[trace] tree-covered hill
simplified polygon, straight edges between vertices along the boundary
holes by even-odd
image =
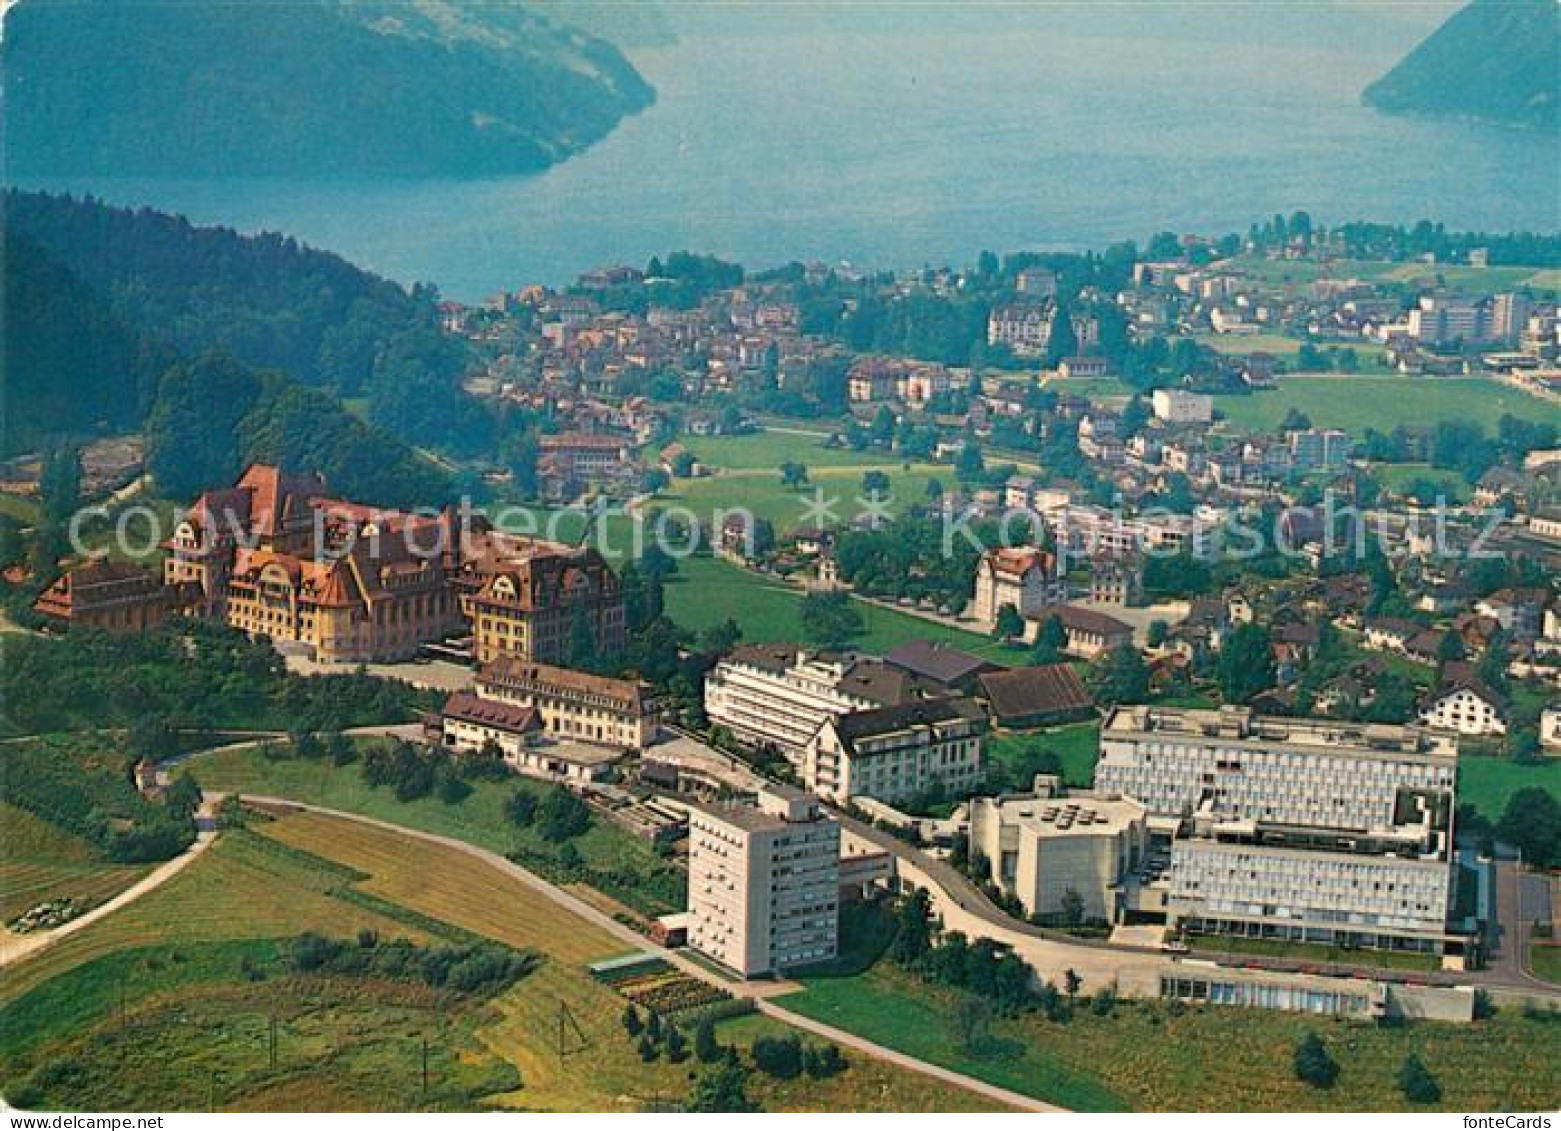
[[[1472,0],[1363,94],[1367,103],[1386,112],[1458,118],[1549,129],[1561,128],[1561,7],[1553,0]]]
[[[246,175],[484,175],[541,170],[604,137],[623,116],[647,107],[654,93],[614,46],[516,4],[461,0],[246,0],[242,3],[170,3],[165,0],[22,0],[7,14],[0,61],[7,77],[4,111],[9,165],[14,173],[205,176]]]
[[[178,499],[231,480],[248,460],[267,460],[324,473],[333,490],[384,504],[434,503],[450,496],[448,476],[408,445],[484,441],[487,416],[458,386],[465,357],[459,344],[438,333],[432,292],[410,291],[280,236],[246,237],[225,229],[196,228],[177,218],[147,210],[131,211],[60,197],[9,191],[4,198],[5,269],[3,359],[4,451],[15,452],[98,434],[147,428],[148,461],[164,489]],[[338,395],[365,395],[373,423],[368,425],[344,409]]]

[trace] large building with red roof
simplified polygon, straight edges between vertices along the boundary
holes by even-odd
[[[197,592],[196,611],[254,635],[297,646],[322,663],[384,662],[410,658],[422,644],[465,630],[483,593],[497,577],[538,574],[565,579],[559,585],[530,587],[526,606],[513,612],[525,631],[493,632],[482,634],[492,656],[510,651],[530,658],[557,659],[576,616],[593,628],[599,650],[622,648],[622,601],[616,579],[595,550],[494,533],[482,519],[464,528],[455,510],[421,513],[376,508],[327,496],[320,477],[292,475],[267,464],[250,466],[234,486],[205,493],[185,513],[165,547],[164,583]],[[575,580],[583,572],[595,580],[589,587]]]

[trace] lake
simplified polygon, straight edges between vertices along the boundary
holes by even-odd
[[[1184,7],[1179,13],[1055,6],[992,19],[853,21],[827,31],[798,21],[727,31],[699,27],[674,46],[633,51],[634,61],[658,89],[658,102],[587,153],[539,175],[493,179],[360,182],[105,180],[30,183],[182,212],[197,221],[285,231],[397,279],[435,281],[446,294],[467,301],[530,282],[563,283],[585,268],[686,248],[716,253],[755,268],[801,258],[879,267],[972,262],[980,249],[1097,247],[1161,230],[1244,231],[1254,220],[1304,207],[1322,222],[1361,218],[1408,222],[1427,216],[1459,229],[1561,228],[1556,137],[1470,124],[1387,118],[1361,105],[1358,92],[1440,21],[1446,2],[1418,9],[1343,3],[1281,12],[1226,5]]]

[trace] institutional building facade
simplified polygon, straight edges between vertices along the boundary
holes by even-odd
[[[635,680],[619,679],[527,660],[519,656],[501,656],[480,668],[476,678],[477,693],[481,698],[537,711],[543,734],[555,738],[631,750],[642,750],[654,741],[658,728],[658,714],[651,686]]]
[[[272,465],[252,464],[233,487],[204,493],[184,514],[165,544],[164,584],[191,595],[191,611],[304,652],[323,664],[407,660],[424,644],[462,631],[480,609],[475,634],[487,660],[504,652],[560,659],[576,618],[583,618],[600,653],[623,647],[622,597],[615,579],[595,551],[494,532],[482,518],[464,522],[451,507],[434,515],[378,508],[329,497],[319,476],[290,474]]]
[[[705,679],[704,704],[710,723],[727,727],[738,740],[752,746],[772,746],[800,769],[810,742],[826,720],[853,711],[891,705],[919,697],[926,690],[924,682],[913,674],[878,660],[806,649],[793,643],[742,645],[714,666]]]
[[[940,789],[961,797],[978,787],[983,776],[982,747],[988,719],[985,710],[972,698],[957,697],[919,700],[848,713],[826,719],[808,745],[802,767],[805,786],[822,797],[843,804],[866,796],[892,805]]]
[[[1155,827],[1169,835],[1168,863],[1138,884],[1146,905],[1156,898],[1174,927],[1365,945],[1439,950],[1445,945],[1454,886],[1452,846],[1457,754],[1453,740],[1416,727],[1255,716],[1245,709],[1185,710],[1141,706],[1116,708],[1102,729],[1096,788],[1143,802]]]
[[[756,804],[696,806],[690,810],[688,945],[745,978],[778,973],[794,967],[829,960],[837,955],[840,870],[840,829],[811,796],[779,786],[760,791]]]

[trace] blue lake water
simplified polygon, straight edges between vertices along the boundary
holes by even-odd
[[[1321,222],[1360,218],[1409,222],[1426,216],[1459,228],[1554,230],[1561,226],[1561,160],[1556,137],[1485,126],[1384,117],[1361,105],[1358,92],[1439,22],[1447,3],[1416,8],[1340,3],[1290,10],[1276,28],[1253,6],[1188,5],[1184,21],[1158,11],[1143,31],[1131,4],[1098,20],[1086,6],[1054,6],[1025,18],[951,21],[945,26],[847,26],[827,35],[795,24],[739,35],[705,29],[670,47],[636,51],[633,60],[658,89],[658,102],[589,151],[541,175],[498,179],[353,182],[109,180],[43,183],[185,213],[197,221],[285,231],[398,279],[434,281],[447,295],[468,300],[533,281],[562,283],[583,269],[688,247],[737,259],[752,267],[810,258],[885,267],[972,262],[978,250],[1096,246],[1161,230],[1244,231],[1253,220],[1303,207]]]

